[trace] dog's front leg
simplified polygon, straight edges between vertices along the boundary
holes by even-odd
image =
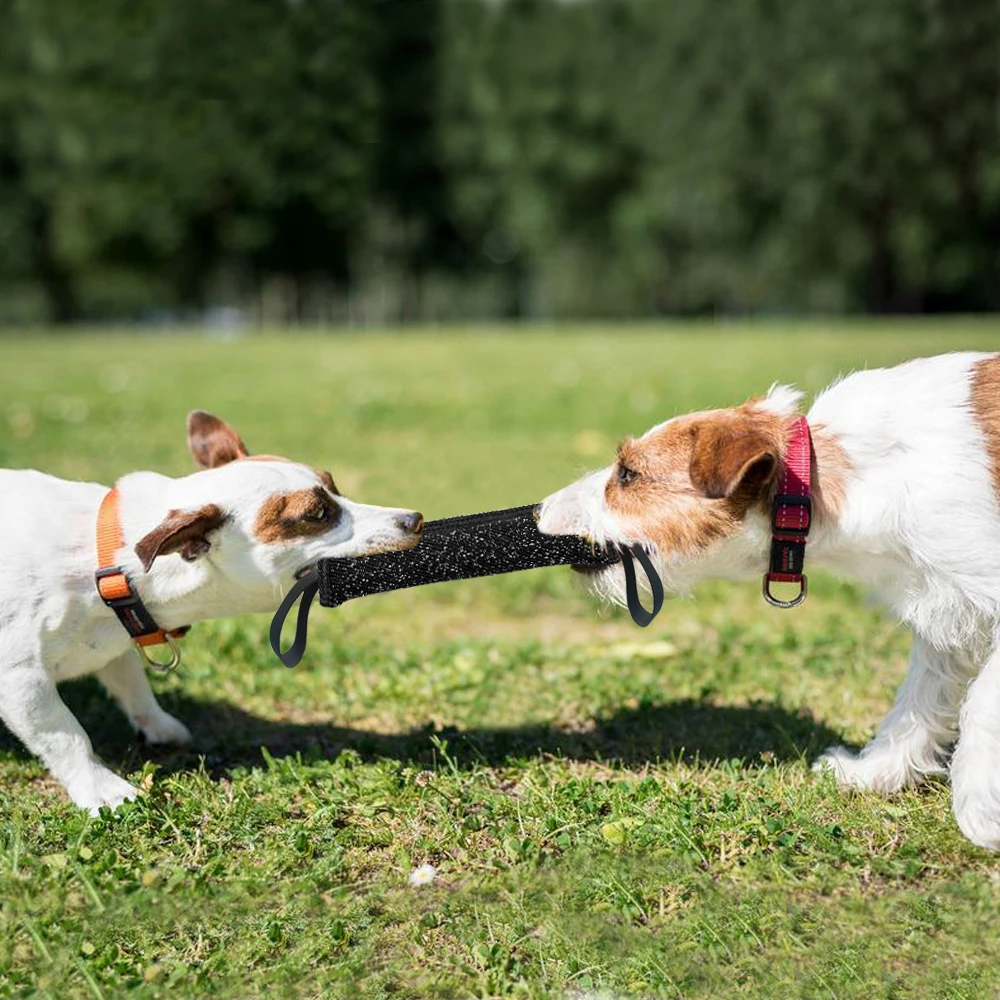
[[[112,661],[99,672],[98,676],[105,687],[118,703],[135,729],[143,735],[150,744],[185,743],[191,741],[191,733],[184,724],[161,708],[152,691],[145,671],[138,655],[133,649]]]
[[[63,786],[74,803],[95,813],[103,806],[115,807],[137,795],[136,789],[112,772],[95,756],[90,739],[60,697],[55,683],[40,662],[30,660],[7,666],[4,672],[4,685],[0,695],[0,717],[29,750],[39,757]]]
[[[960,829],[974,844],[995,851],[1000,851],[1000,646],[993,651],[970,686],[960,712],[958,742],[951,763],[953,810]]]
[[[908,672],[897,694],[893,707],[880,726],[874,739],[857,755],[842,747],[831,748],[814,764],[814,770],[830,769],[841,786],[890,794],[908,785],[919,783],[927,775],[945,773],[942,759],[958,728],[958,711],[968,674],[968,666],[960,656],[935,649],[919,635],[915,635],[910,655]]]

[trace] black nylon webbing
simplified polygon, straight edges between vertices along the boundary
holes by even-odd
[[[635,544],[629,548],[621,547],[622,564],[626,579],[626,591],[627,605],[634,622],[641,627],[647,627],[660,611],[664,600],[664,592],[662,583],[642,545]],[[653,608],[648,612],[642,605],[639,598],[635,571],[632,561],[633,554],[640,563],[646,575],[653,600]]]
[[[318,571],[314,570],[301,577],[286,596],[272,620],[269,637],[272,649],[286,667],[292,668],[299,663],[306,649],[309,610],[318,588]],[[300,595],[302,599],[297,617],[295,638],[291,647],[283,653],[280,647],[282,629],[286,618]]]

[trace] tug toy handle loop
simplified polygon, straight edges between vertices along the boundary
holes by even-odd
[[[640,544],[635,544],[630,547],[620,546],[619,550],[622,558],[622,565],[626,579],[626,593],[628,609],[635,624],[641,627],[647,627],[661,610],[664,599],[664,591],[662,583],[648,556]],[[640,602],[634,565],[632,559],[633,554],[640,563],[646,575],[653,601],[652,611],[647,611]]]
[[[272,620],[269,636],[272,649],[286,667],[291,668],[297,665],[303,657],[306,648],[309,610],[319,586],[319,572],[314,569],[301,577],[286,596]],[[290,648],[284,653],[281,649],[281,634],[284,623],[293,606],[301,595],[301,601],[297,617],[295,638]]]

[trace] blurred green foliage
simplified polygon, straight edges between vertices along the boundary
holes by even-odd
[[[382,322],[424,318],[872,311],[996,310],[1000,303],[1000,7],[992,0],[882,0],[786,0],[578,0],[174,0],[0,0],[0,320],[184,317],[229,304],[258,319]]]

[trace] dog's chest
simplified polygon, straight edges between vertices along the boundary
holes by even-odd
[[[49,674],[57,681],[67,680],[97,671],[128,650],[131,644],[129,637],[115,617],[105,617],[103,605],[95,605],[93,600],[82,595],[71,595],[64,598],[63,608],[51,608],[53,616],[45,615],[42,639],[42,659]],[[59,623],[57,627],[50,627],[53,620]]]

